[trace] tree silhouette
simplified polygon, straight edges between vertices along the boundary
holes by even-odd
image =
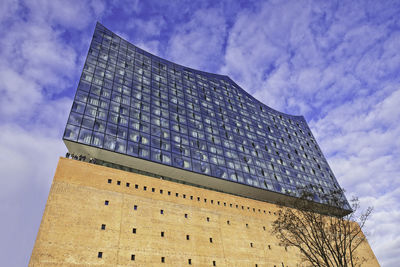
[[[353,198],[350,202],[350,206],[345,198],[343,190],[338,190],[316,195],[315,191],[308,187],[300,190],[300,197],[293,199],[292,203],[281,204],[277,219],[273,223],[272,232],[279,241],[281,246],[292,247],[299,249],[302,261],[305,265],[318,266],[338,266],[342,267],[351,266],[360,266],[366,259],[358,255],[357,250],[363,242],[366,242],[366,238],[362,231],[372,211],[371,206],[362,212],[359,211],[360,205],[358,198]],[[319,199],[325,204],[317,204],[312,200]]]

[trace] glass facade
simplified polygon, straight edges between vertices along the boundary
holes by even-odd
[[[316,191],[324,192],[340,188],[329,166],[303,117],[289,115],[276,111],[261,103],[246,92],[226,76],[208,73],[185,67],[155,56],[129,43],[98,23],[97,24],[64,134],[65,140],[127,155],[193,172],[284,194],[296,194],[296,188],[309,185]]]

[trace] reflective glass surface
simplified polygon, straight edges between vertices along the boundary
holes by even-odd
[[[306,122],[302,116],[293,116],[278,112],[259,102],[241,88],[227,76],[212,74],[184,67],[148,53],[124,40],[98,23],[96,27],[64,134],[64,139],[91,146],[112,151],[194,172],[285,194],[296,194],[296,188],[312,184],[315,191],[326,192],[339,186]]]

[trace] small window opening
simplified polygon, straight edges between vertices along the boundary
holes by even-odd
[[[147,186],[144,186],[143,189],[145,192],[147,190]]]
[[[117,181],[117,185],[121,185],[121,181]]]
[[[191,259],[188,259],[188,264],[191,265],[192,263]]]
[[[250,243],[250,247],[253,247],[253,243]]]
[[[216,266],[216,261],[213,261],[213,266]]]
[[[103,252],[98,252],[98,258],[102,258]]]
[[[134,210],[137,210],[138,206],[137,208],[137,205],[134,205]]]
[[[136,234],[136,228],[132,228],[132,233],[135,234]]]
[[[133,253],[131,256],[131,261],[134,261],[135,259],[135,255]]]
[[[186,235],[186,240],[190,240],[190,236],[188,235]]]
[[[186,217],[184,218],[188,218],[188,214],[183,215]]]
[[[230,223],[229,219],[227,222],[228,226]]]
[[[136,183],[135,185],[135,189],[138,189],[139,187]]]
[[[160,194],[163,194],[163,190],[161,188],[160,190]]]
[[[168,195],[171,195],[171,193],[172,192],[168,191]]]
[[[103,224],[101,226],[101,230],[105,230],[106,226],[107,225]]]
[[[207,219],[208,223],[210,220],[210,218],[208,216]]]
[[[179,195],[178,193],[175,194],[177,198]]]
[[[130,187],[130,183],[126,183],[126,187]]]
[[[161,237],[164,237],[164,232],[161,232]]]
[[[161,209],[160,212],[160,214],[164,214],[164,210]]]
[[[105,200],[104,204],[107,205],[109,205],[109,201],[107,200]]]
[[[112,183],[112,179],[108,179],[108,183],[111,184]]]
[[[164,263],[165,263],[165,257],[161,257],[161,262]]]
[[[155,192],[155,188],[152,188],[152,192]]]
[[[209,239],[210,243],[213,243],[213,239],[210,237]]]

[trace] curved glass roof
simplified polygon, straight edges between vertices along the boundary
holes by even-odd
[[[303,117],[288,115],[277,111],[261,103],[241,88],[228,77],[187,68],[153,55],[135,46],[121,38],[98,23],[96,27],[70,114],[64,135],[65,140],[134,157],[188,171],[283,194],[297,194],[296,188],[311,185],[315,191],[325,192],[340,188],[329,166]]]

